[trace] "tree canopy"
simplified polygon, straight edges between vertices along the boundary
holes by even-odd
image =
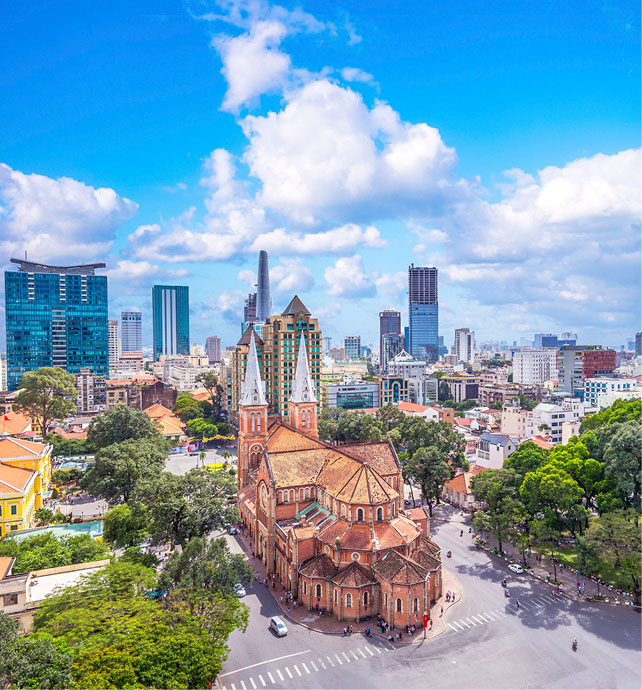
[[[373,415],[359,412],[351,412],[334,408],[325,408],[318,424],[319,436],[325,440],[342,442],[359,441],[378,441],[384,436],[380,420]]]
[[[146,512],[143,506],[139,504],[130,505],[125,503],[114,507],[106,514],[104,519],[103,540],[117,548],[135,546],[141,543],[148,534],[148,529]]]
[[[503,467],[506,469],[511,469],[518,473],[522,479],[529,472],[534,472],[545,463],[548,456],[548,451],[529,441],[520,445],[509,457],[505,459]]]
[[[451,478],[451,468],[441,452],[436,447],[423,447],[416,450],[404,468],[404,475],[420,487],[422,496],[428,505],[431,517],[434,503],[438,501],[442,493],[444,483]]]
[[[168,450],[166,442],[161,435],[157,423],[143,412],[131,408],[125,405],[116,405],[111,407],[104,413],[93,418],[89,426],[87,439],[98,449],[102,449],[111,445],[127,441],[148,440],[153,442],[163,449]]]
[[[76,411],[75,400],[77,396],[76,381],[74,374],[69,374],[59,367],[44,367],[37,370],[26,372],[21,378],[19,391],[13,403],[13,410],[17,412],[24,412],[41,426],[44,438],[47,433],[50,422],[62,420]]]
[[[155,437],[144,437],[136,440],[131,439],[113,443],[105,447],[100,447],[95,456],[95,464],[81,479],[81,487],[95,495],[102,496],[110,506],[129,502],[137,482],[158,476],[165,466],[166,458],[165,446],[157,444]]]
[[[629,421],[640,421],[641,417],[642,404],[642,400],[638,399],[630,400],[623,399],[615,401],[610,407],[606,408],[595,414],[585,417],[581,423],[581,433],[583,434],[588,430],[593,430],[605,427],[610,425],[623,423]]]

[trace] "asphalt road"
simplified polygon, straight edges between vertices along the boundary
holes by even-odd
[[[166,463],[165,470],[177,475],[184,475],[190,470],[202,465],[199,454],[191,455],[187,453],[169,455]],[[225,461],[221,454],[225,449],[232,453],[233,457],[227,460],[235,467],[236,465],[236,449],[232,448],[218,448],[214,449],[209,449],[205,451],[206,455],[203,465],[220,463]]]
[[[230,636],[231,653],[217,682],[227,690],[254,690],[258,688],[554,688],[637,688],[642,687],[640,615],[631,610],[574,601],[565,597],[554,601],[545,585],[511,573],[504,564],[475,549],[466,526],[455,520],[433,520],[432,532],[445,553],[449,548],[453,555],[445,565],[455,571],[465,591],[462,600],[446,612],[446,632],[431,641],[397,647],[379,638],[368,639],[363,636],[322,635],[288,622],[288,636],[277,639],[268,628],[269,618],[280,613],[270,593],[260,584],[251,586],[244,601],[250,608],[250,623],[245,634],[237,631]],[[512,597],[506,600],[499,582],[507,577]],[[578,638],[578,651],[571,651],[572,637]],[[242,551],[234,539],[228,536],[234,551]],[[520,599],[520,610],[515,607],[515,597]]]

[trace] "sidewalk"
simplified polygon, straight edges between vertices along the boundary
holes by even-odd
[[[387,640],[387,635],[379,633],[376,624],[376,615],[368,621],[359,622],[339,621],[331,614],[322,615],[314,611],[309,611],[304,607],[285,604],[286,589],[276,580],[268,580],[268,588],[282,611],[282,616],[294,623],[324,634],[343,635],[344,627],[352,625],[354,633],[364,633],[369,626],[373,637]],[[431,606],[432,629],[426,629],[426,639],[432,639],[444,632],[446,625],[444,618],[449,608],[459,602],[463,595],[462,587],[453,572],[444,568],[442,563],[442,583],[444,595]],[[262,584],[268,576],[265,565],[258,559],[252,556],[252,545],[247,534],[239,531],[236,537],[247,557],[248,563],[259,576],[259,580],[254,585]],[[403,639],[395,644],[408,644],[421,642],[424,638],[423,629],[419,627],[413,636],[407,636],[404,629],[399,630],[403,635]],[[446,592],[454,593],[454,598],[448,602],[444,601]]]

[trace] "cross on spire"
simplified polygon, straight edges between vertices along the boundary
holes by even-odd
[[[247,367],[241,391],[241,398],[239,404],[244,406],[263,405],[267,405],[262,381],[260,377],[254,332],[253,328],[250,337]]]
[[[300,339],[295,378],[292,388],[291,396],[289,401],[295,403],[312,402],[316,402],[316,398],[309,370],[306,346],[305,336],[302,332]]]

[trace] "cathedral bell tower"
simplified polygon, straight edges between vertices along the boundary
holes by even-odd
[[[289,414],[289,424],[293,427],[314,436],[318,436],[317,429],[317,402],[314,389],[310,374],[307,355],[305,335],[301,332],[295,377],[290,398],[288,402]]]
[[[262,381],[260,375],[253,328],[250,340],[245,378],[241,388],[239,407],[238,462],[238,488],[241,489],[248,485],[250,472],[257,467],[262,457],[267,437],[267,404]]]

